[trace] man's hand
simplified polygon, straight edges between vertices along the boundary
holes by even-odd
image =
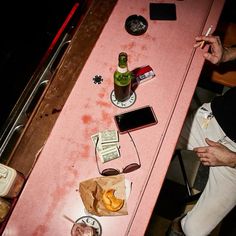
[[[212,140],[206,138],[206,142],[209,146],[193,148],[203,165],[210,166],[223,166],[236,167],[236,152],[234,152],[229,149],[220,143],[212,141]]]
[[[218,64],[222,62],[223,60],[224,53],[224,49],[222,46],[221,41],[219,37],[220,36],[199,36],[195,38],[197,42],[194,46],[194,47],[198,47],[201,45],[202,41],[204,41],[208,44],[210,44],[210,52],[205,52],[203,56],[204,56],[204,58],[214,64]]]

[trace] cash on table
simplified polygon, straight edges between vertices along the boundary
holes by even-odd
[[[119,148],[120,147],[119,142],[119,136],[117,130],[103,130],[105,131],[101,131],[91,136],[92,141],[95,148],[100,158],[102,163],[104,163],[120,157],[120,153]]]

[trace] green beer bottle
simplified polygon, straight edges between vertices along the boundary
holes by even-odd
[[[118,62],[119,60],[117,69],[114,74],[114,90],[115,96],[118,101],[124,101],[128,100],[131,94],[131,85],[132,73],[128,70],[127,63],[128,58],[127,53],[123,52],[122,51],[119,55]]]

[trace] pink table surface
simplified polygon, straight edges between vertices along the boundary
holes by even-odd
[[[224,2],[223,0],[205,0],[167,1],[176,3],[177,13],[177,21],[149,21],[149,1],[139,0],[119,0],[83,69],[51,133],[16,205],[3,234],[4,236],[17,235],[31,236],[36,235],[70,235],[72,224],[62,216],[66,215],[75,220],[86,214],[78,191],[79,183],[84,180],[99,176],[96,165],[94,154],[94,148],[89,136],[106,129],[116,129],[113,118],[115,114],[150,104],[154,109],[159,121],[157,125],[132,132],[133,139],[136,143],[141,159],[142,167],[134,172],[126,174],[126,178],[134,184],[128,200],[128,215],[112,217],[96,217],[102,225],[103,234],[108,236],[135,235],[144,235],[147,226],[157,199],[183,123],[204,61],[202,55],[203,51],[199,49],[194,50],[193,46],[196,36],[205,32],[211,24],[215,27],[219,18]],[[147,83],[140,85],[136,91],[138,98],[132,107],[125,109],[114,106],[110,101],[110,94],[113,88],[113,73],[116,68],[118,55],[122,50],[129,54],[129,68],[133,69],[143,65],[150,65],[157,76]],[[143,15],[148,21],[148,31],[142,36],[131,36],[124,30],[124,23],[127,17],[133,14]],[[129,139],[128,135],[120,135],[121,153],[122,157],[104,165],[121,168],[127,164],[136,161],[135,153]],[[102,84],[94,84],[92,78],[97,74],[102,75],[104,80]],[[151,1],[155,2],[168,2],[166,1]]]

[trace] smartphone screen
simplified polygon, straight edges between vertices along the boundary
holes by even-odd
[[[151,106],[146,106],[141,108],[124,113],[116,115],[114,117],[116,124],[120,133],[125,133],[123,132],[131,131],[142,128],[152,125],[157,124],[158,121]]]

